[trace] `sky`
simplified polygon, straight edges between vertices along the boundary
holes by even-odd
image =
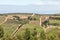
[[[38,5],[60,5],[60,0],[0,0],[0,5],[5,5],[3,4],[8,5],[27,5],[31,4]]]
[[[1,10],[0,10],[0,13],[15,12],[16,11],[16,12],[36,12],[36,13],[60,13],[60,0],[0,0],[0,8]],[[13,7],[11,5],[14,5],[15,7]],[[4,5],[4,9],[2,5]],[[11,7],[9,7],[9,4]],[[17,8],[18,11],[16,11]],[[19,11],[21,9],[22,11]],[[41,12],[38,12],[38,11],[41,11]],[[21,6],[23,6],[22,8]],[[9,8],[11,8],[10,10]],[[29,8],[30,10],[28,10]],[[6,7],[6,10],[5,10]],[[16,9],[13,8],[16,8]],[[26,7],[27,6],[27,8]],[[36,10],[38,10],[36,11]],[[6,6],[7,6],[7,7]],[[19,7],[20,7],[20,8]],[[25,7],[25,8],[24,8]],[[24,9],[23,8],[24,8]],[[31,9],[30,9],[31,8]],[[23,10],[22,9],[23,9]],[[12,11],[11,10],[12,10]],[[3,11],[3,12],[2,12]]]

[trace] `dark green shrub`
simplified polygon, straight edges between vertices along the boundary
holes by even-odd
[[[31,16],[28,16],[28,20],[32,19],[31,18]]]
[[[20,17],[18,16],[13,16],[15,20],[16,20],[20,21]]]

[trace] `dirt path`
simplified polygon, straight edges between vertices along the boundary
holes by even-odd
[[[0,25],[1,25],[7,21],[8,17],[5,17],[5,19]]]
[[[24,24],[20,24],[16,29],[11,35],[12,38],[14,38],[14,37],[19,30],[23,25]]]

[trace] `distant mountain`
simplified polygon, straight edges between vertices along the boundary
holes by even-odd
[[[59,5],[55,6],[57,5],[27,5],[23,6],[19,5],[21,6],[17,5],[0,5],[0,13],[37,13],[42,14],[46,14],[50,13],[48,14],[56,13],[60,13],[60,6]]]

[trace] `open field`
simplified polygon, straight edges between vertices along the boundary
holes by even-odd
[[[19,28],[18,31],[13,35],[14,37],[16,37],[16,39],[14,39],[12,38],[12,39],[10,39],[9,38],[4,40],[23,40],[24,39],[24,34],[25,34],[26,29],[30,30],[30,33],[31,33],[30,35],[32,35],[32,37],[36,37],[36,36],[33,36],[33,32],[37,32],[37,34],[34,35],[37,35],[38,37],[36,38],[36,40],[40,40],[41,37],[44,38],[45,34],[47,38],[46,40],[48,40],[49,38],[48,37],[52,36],[52,38],[54,38],[53,36],[56,36],[55,38],[56,38],[56,40],[60,40],[59,38],[60,38],[60,28],[57,27],[60,27],[60,20],[53,19],[49,20],[49,24],[47,28],[44,28],[44,26],[41,26],[39,24],[40,23],[40,17],[41,15],[38,15],[36,14],[35,16],[33,16],[31,18],[34,18],[28,21],[27,21],[28,16],[31,16],[32,14],[27,14],[27,17],[26,14],[5,14],[5,15],[2,15],[0,16],[0,23],[1,25],[0,25],[3,29],[4,30],[4,36],[6,38],[7,36],[10,37],[12,34],[16,29]],[[21,19],[18,20],[17,19],[14,19],[14,17],[13,16],[18,16],[19,18],[21,17]],[[19,28],[19,25],[23,23],[24,25]],[[24,22],[26,22],[27,21],[27,23],[25,25]],[[19,39],[21,36],[23,39]],[[35,21],[34,23],[32,21]],[[29,23],[29,22],[32,22],[32,23]],[[27,37],[29,37],[26,35],[25,37],[27,36]],[[35,17],[36,19],[34,19]],[[37,23],[36,21],[38,21]],[[27,33],[28,34],[29,31]],[[42,36],[40,37],[40,35]],[[21,23],[21,22],[23,22]],[[36,28],[34,29],[34,28]],[[36,30],[34,31],[34,30]],[[45,32],[45,31],[47,31]],[[41,34],[41,33],[43,33]],[[44,33],[46,33],[44,34]],[[48,36],[48,35],[50,35]],[[59,36],[57,37],[57,36]],[[2,39],[4,39],[2,38]],[[33,20],[34,19],[34,20]],[[26,20],[26,21],[25,20]],[[2,23],[2,24],[1,23]],[[51,34],[52,34],[52,35]],[[54,35],[53,34],[54,34]],[[14,35],[15,35],[15,36]],[[53,35],[53,36],[52,35]],[[57,35],[57,36],[56,36]],[[34,39],[34,38],[33,38]],[[31,39],[30,39],[31,40]],[[44,39],[43,39],[44,40]],[[51,40],[51,39],[50,39]],[[54,40],[55,40],[55,39]]]

